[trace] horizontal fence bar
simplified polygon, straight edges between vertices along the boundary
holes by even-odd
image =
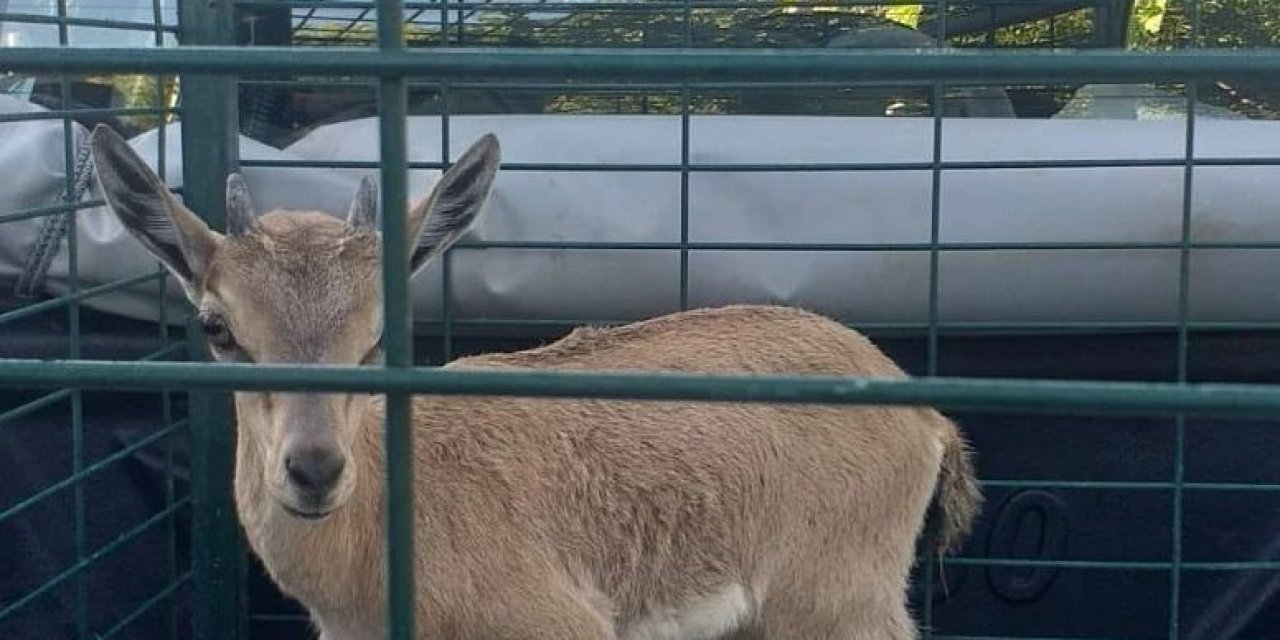
[[[936,166],[941,170],[959,171],[984,170],[1135,168],[1187,167],[1187,158],[1136,158],[1128,159],[1035,160],[939,161]],[[918,162],[854,163],[800,163],[786,164],[724,163],[690,164],[688,169],[703,172],[844,172],[867,171],[914,171],[933,170],[934,162]],[[1251,157],[1247,158],[1192,158],[1192,166],[1269,166],[1280,165],[1280,157]],[[577,166],[586,171],[590,167],[614,167],[610,165],[541,165],[533,163],[511,163],[512,170],[574,170]],[[643,166],[650,171],[679,171],[681,167],[677,164],[663,165],[652,164]],[[743,117],[751,114],[736,114]]]
[[[1037,334],[1050,333],[1110,332],[1115,333],[1151,332],[1176,330],[1183,324],[1176,320],[1152,320],[1086,321],[941,321],[935,324],[939,330],[957,334],[1021,332]],[[615,326],[634,321],[573,318],[546,318],[528,319],[468,317],[455,317],[449,321],[455,326],[474,327],[553,328],[558,329],[586,324],[597,326]],[[1231,332],[1280,330],[1280,321],[1189,321],[1184,325],[1193,330]],[[924,321],[879,322],[855,322],[843,323],[848,327],[866,331],[926,331],[931,324]],[[441,324],[439,320],[418,320],[417,327],[436,327]]]
[[[0,114],[0,123],[22,122],[82,117],[119,116],[160,116],[179,113],[180,109],[174,108],[159,107],[155,108],[92,108],[10,113]]]
[[[646,94],[666,91],[676,98],[683,87],[701,90],[741,90],[818,89],[848,88],[848,81],[814,80],[788,81],[705,81],[676,83],[656,81],[609,82],[486,80],[449,82],[449,90],[455,95],[464,92],[500,89],[506,91],[558,91],[596,93]],[[359,88],[373,91],[376,87],[376,81],[365,79],[338,79],[330,77],[304,77],[297,78],[243,78],[236,81],[241,86],[320,88]],[[897,82],[890,80],[859,82],[859,87],[875,87],[896,88],[909,87],[928,88],[932,82]],[[439,93],[440,82],[428,80],[414,80],[406,82],[410,90],[432,89]]]
[[[61,389],[46,394],[16,407],[0,413],[0,427],[9,422],[37,412],[67,399],[71,394],[70,389]],[[1,521],[4,516],[0,516]]]
[[[784,6],[773,6],[739,0],[704,0],[688,3],[677,0],[657,0],[638,3],[633,2],[602,0],[587,2],[530,0],[497,3],[484,0],[464,0],[434,3],[423,7],[431,10],[470,11],[475,14],[496,13],[571,13],[577,15],[589,15],[603,13],[670,13],[677,10],[701,11],[731,9],[759,10],[763,13],[781,10]],[[876,2],[872,0],[853,2],[826,3],[821,0],[788,0],[785,9],[819,9],[853,8],[893,4],[906,4],[906,2]],[[406,23],[438,32],[441,26],[437,20],[413,21]],[[310,27],[311,31],[321,37],[339,29]],[[367,22],[360,20],[348,20],[352,22]],[[478,28],[482,29],[487,25],[479,24]]]
[[[1166,636],[1127,637],[1123,636],[1082,636],[1078,637],[1060,636],[1027,636],[1005,635],[996,636],[992,635],[966,635],[944,634],[932,634],[932,640],[1168,640]],[[1238,640],[1250,640],[1252,639],[1239,638]]]
[[[377,4],[373,2],[354,0],[239,0],[233,3],[237,7],[267,9],[363,9],[372,10]],[[789,0],[785,7],[800,7],[845,8],[871,6],[908,5],[919,2],[915,0]],[[691,0],[687,2],[663,2],[659,0],[653,3],[679,9],[717,7],[776,9],[780,7],[741,0],[731,3],[724,0]],[[439,10],[442,6],[453,10],[463,3],[442,0],[437,2],[404,2],[405,10]],[[580,3],[569,5],[577,9],[590,9],[602,3]],[[634,3],[614,3],[604,2],[605,6],[613,4],[629,7],[647,7],[649,3],[638,5]],[[486,7],[498,10],[505,8],[506,4],[485,3]],[[326,16],[313,16],[317,20],[326,19]]]
[[[177,591],[192,579],[192,573],[188,571],[151,596],[106,631],[97,633],[93,640],[110,640],[142,616],[150,611],[161,602],[174,596]]]
[[[975,566],[1027,568],[1049,568],[1093,570],[1139,571],[1167,571],[1175,565],[1170,561],[1046,560],[1030,559],[955,557],[942,559],[944,564]],[[1178,566],[1189,571],[1222,572],[1255,571],[1273,571],[1280,570],[1280,561],[1181,561]]]
[[[178,33],[177,25],[170,24],[87,18],[69,17],[24,13],[0,12],[0,23],[21,24],[41,24],[137,31],[161,31],[169,33]]]
[[[1003,50],[967,49],[759,50],[671,49],[431,48],[384,51],[355,47],[324,48],[190,46],[158,49],[0,47],[0,69],[16,72],[78,73],[100,72],[229,74],[292,73],[346,74],[373,77],[427,76],[451,80],[495,78],[556,79],[631,79],[696,80],[702,78],[749,80],[821,79],[914,81],[919,80],[1005,82],[1129,82],[1240,79],[1270,80],[1280,74],[1280,49],[1188,50],[1155,53],[1106,50],[1073,51],[1022,49]]]
[[[564,241],[555,240],[545,241],[462,241],[453,246],[469,249],[587,250],[676,250],[684,248],[702,251],[805,252],[873,252],[878,251],[913,252],[937,250],[947,252],[988,252],[1017,250],[1058,251],[1080,250],[1095,251],[1138,250],[1177,250],[1185,246],[1191,249],[1280,249],[1280,239],[1273,241],[1222,241],[1182,243],[1175,241],[1073,241],[1053,242],[941,242],[934,245],[926,242],[904,243],[817,243],[795,242],[690,242]]]
[[[1146,636],[1099,636],[1095,635],[1071,637],[1067,636],[1029,636],[1007,635],[981,635],[933,634],[931,640],[1168,640],[1168,635]],[[1232,635],[1230,640],[1273,640],[1268,638]]]
[[[1095,636],[1097,635],[1072,637],[1062,636],[1030,636],[1008,635],[978,635],[932,634],[932,640],[1168,640],[1168,635],[1146,636]],[[1242,636],[1232,636],[1230,640],[1274,640],[1269,638]]]
[[[0,610],[0,621],[4,620],[33,601],[55,589],[63,583],[135,539],[153,529],[168,518],[173,517],[176,512],[190,503],[190,496],[181,499],[155,514],[136,527],[120,535],[91,554],[85,557],[58,575],[44,583],[38,588]]]
[[[708,375],[675,373],[537,371],[533,372],[266,364],[139,363],[78,360],[49,361],[0,359],[0,384],[16,387],[66,387],[112,389],[207,389],[228,390],[395,393],[489,396],[856,405],[920,405],[989,411],[1169,414],[1186,413],[1243,416],[1280,415],[1280,386],[1248,384],[1196,384],[930,378],[899,380],[813,376]]]
[[[0,325],[64,306],[74,302],[82,301],[107,295],[142,283],[162,279],[166,272],[158,271],[153,273],[141,275],[84,289],[0,314]]]
[[[968,161],[940,161],[938,169],[950,171],[993,170],[1138,168],[1185,168],[1189,162],[1184,158],[1151,158],[1147,159],[1128,159]],[[786,164],[710,163],[706,164],[690,163],[688,171],[707,173],[857,172],[888,171],[924,171],[933,169],[933,162],[905,162],[794,163]],[[683,168],[677,163],[533,163],[503,162],[502,171],[592,172],[679,173]],[[380,167],[379,161],[289,160],[244,159],[240,165],[247,167],[349,169],[375,169]],[[1223,167],[1280,166],[1280,157],[1253,157],[1249,158],[1201,158],[1192,160],[1192,166]],[[412,161],[407,164],[409,169],[436,170],[444,168],[440,161]]]
[[[11,212],[4,214],[0,214],[0,224],[36,218],[46,217],[105,205],[105,200],[97,199],[72,203],[65,203],[54,205],[50,205]]]
[[[618,14],[666,14],[688,8],[696,11],[738,9],[776,10],[782,8],[745,3],[740,0],[725,0],[705,1],[689,6],[679,1],[660,0],[640,3],[611,1],[579,2],[550,2],[532,1],[496,3],[484,0],[432,3],[430,10],[467,11],[476,15],[493,14],[564,13],[579,15]],[[372,25],[377,21],[372,18],[347,17],[343,18],[328,18],[334,22],[323,26],[305,25],[294,29],[293,38],[307,42],[319,42],[324,47],[329,41],[326,37],[341,33],[350,36],[349,25],[356,24]],[[432,17],[427,19],[410,20],[405,23],[435,35],[441,32],[440,19]],[[803,0],[795,5],[788,3],[787,8],[833,8],[819,2]],[[477,39],[484,38],[483,30],[489,25],[477,24]],[[864,2],[845,6],[865,6],[884,3]],[[368,45],[374,45],[373,39],[366,35]],[[326,18],[317,16],[311,20],[323,20]],[[407,41],[412,42],[416,34],[412,34]]]
[[[172,435],[187,427],[187,420],[179,420],[148,435],[100,459],[77,473],[66,477],[59,481],[45,487],[35,494],[11,506],[0,511],[0,522],[3,522],[38,504],[53,494],[81,483],[89,477],[149,446]]]
[[[982,480],[981,485],[986,488],[1030,489],[1087,490],[1145,491],[1152,490],[1169,491],[1180,487],[1185,490],[1206,491],[1280,492],[1280,484],[1217,483],[1213,482],[1186,482],[1180,483],[1161,481],[1101,481],[1039,480]]]

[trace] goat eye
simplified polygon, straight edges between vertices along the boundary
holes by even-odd
[[[201,316],[199,319],[202,329],[211,346],[223,350],[229,350],[235,346],[235,340],[226,324],[225,320],[222,316],[215,314],[207,314]]]

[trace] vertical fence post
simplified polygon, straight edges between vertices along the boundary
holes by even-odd
[[[234,429],[229,393],[195,392],[190,394],[190,421],[192,437],[193,551],[193,628],[196,640],[230,640],[243,637],[243,579],[244,557],[232,488],[234,457]],[[183,183],[183,200],[215,229],[225,229],[225,176],[238,165],[238,103],[234,77],[185,73],[181,75]],[[235,45],[231,2],[227,0],[200,0],[179,3],[180,41],[183,45]],[[207,359],[197,326],[188,323],[192,359]]]
[[[412,307],[409,300],[409,261],[411,241],[406,237],[407,177],[407,80],[403,77],[383,77],[379,85],[380,146],[382,194],[382,242],[384,314],[383,339],[386,367],[401,368],[412,366]],[[413,476],[410,396],[402,392],[387,394],[385,424],[387,568],[387,626],[391,640],[411,640],[415,637],[413,537]],[[378,42],[381,52],[403,49],[403,1],[383,0],[378,3],[377,22]]]

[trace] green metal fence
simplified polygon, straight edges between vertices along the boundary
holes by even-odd
[[[437,168],[449,163],[449,105],[479,92],[537,92],[541,95],[657,95],[648,105],[681,115],[681,163],[596,166],[567,163],[508,163],[503,170],[668,172],[680,175],[681,239],[675,243],[463,242],[456,251],[484,249],[678,251],[681,306],[688,306],[690,255],[708,251],[921,251],[929,257],[929,311],[917,322],[859,326],[874,332],[903,331],[924,335],[928,348],[922,378],[901,382],[850,379],[447,372],[416,367],[405,246],[389,242],[384,259],[386,364],[379,368],[207,365],[198,343],[168,331],[163,302],[153,350],[125,362],[83,358],[84,301],[164,279],[161,269],[114,283],[81,289],[77,269],[77,211],[103,203],[80,199],[74,173],[68,170],[62,203],[0,214],[0,224],[38,218],[64,220],[69,291],[0,311],[0,327],[37,317],[65,326],[66,350],[57,360],[0,359],[0,425],[43,412],[67,426],[69,461],[64,477],[12,505],[0,505],[0,524],[68,492],[75,530],[75,561],[0,603],[0,629],[15,629],[34,602],[66,592],[75,600],[77,638],[135,637],[130,627],[145,616],[168,615],[170,637],[246,638],[245,558],[231,500],[230,390],[362,390],[388,393],[389,572],[391,638],[413,638],[410,488],[408,397],[414,393],[557,396],[759,402],[934,405],[943,409],[1084,415],[1119,413],[1157,417],[1171,424],[1172,475],[1157,481],[985,478],[987,487],[1168,491],[1172,506],[1168,559],[1141,561],[958,557],[947,564],[1156,572],[1168,575],[1167,639],[1182,638],[1182,577],[1191,572],[1280,571],[1280,562],[1190,561],[1182,556],[1183,500],[1191,491],[1280,491],[1280,485],[1186,480],[1188,415],[1248,418],[1280,416],[1280,392],[1270,385],[1192,384],[1188,366],[1192,340],[1203,331],[1280,330],[1280,321],[1191,320],[1191,262],[1208,250],[1274,251],[1280,240],[1202,241],[1194,237],[1192,196],[1198,167],[1280,166],[1276,158],[1197,158],[1196,99],[1224,81],[1261,84],[1280,76],[1280,48],[1202,49],[1201,2],[1176,3],[1187,29],[1147,50],[993,50],[985,47],[1008,35],[992,16],[985,31],[971,26],[985,15],[979,3],[924,3],[920,19],[938,43],[971,44],[972,48],[856,50],[699,41],[700,18],[773,5],[703,0],[585,5],[559,3],[226,1],[181,3],[178,9],[158,0],[149,19],[77,19],[60,0],[51,15],[10,10],[0,21],[46,25],[57,31],[57,47],[8,46],[0,50],[0,70],[57,76],[61,103],[47,113],[13,115],[12,120],[53,119],[62,122],[65,167],[76,167],[74,122],[95,118],[171,118],[201,123],[183,131],[184,200],[220,229],[225,175],[239,165],[237,96],[247,87],[349,86],[374,91],[380,123],[380,162],[245,162],[255,166],[366,167],[380,170],[384,235],[404,235],[407,168]],[[1181,87],[1187,104],[1182,159],[960,162],[943,159],[944,103],[955,88],[997,85],[1055,86],[1083,82],[1161,82]],[[977,169],[1092,169],[1123,166],[1170,167],[1183,170],[1179,239],[1172,242],[943,242],[941,231],[944,174]],[[690,175],[700,172],[875,171],[920,170],[931,174],[930,239],[916,244],[709,243],[690,240]],[[810,91],[829,96],[854,87],[912,86],[933,117],[932,159],[928,162],[700,165],[690,161],[690,129],[698,114],[753,90]],[[940,322],[938,284],[945,254],[1005,251],[1176,251],[1179,256],[1177,319],[1146,322]],[[1143,382],[963,379],[938,376],[940,343],[955,333],[1041,331],[1129,331],[1172,330],[1175,379]],[[175,444],[191,441],[191,493],[182,492],[169,472],[163,507],[103,544],[95,544],[87,489],[94,475],[149,447],[159,446],[169,468]],[[517,46],[467,21],[474,13],[499,12],[505,29],[527,13],[570,10],[605,16],[636,12],[669,26],[657,46],[605,46],[588,36],[570,42],[535,33],[534,46]],[[120,615],[94,614],[92,571],[115,550],[158,531],[166,578],[150,596]],[[100,389],[130,393],[106,398],[154,398],[163,406],[164,423],[123,449],[93,458],[85,451],[86,395]],[[1091,31],[1053,22],[1065,3],[1006,7],[1028,21],[1048,21],[1040,45],[1117,44],[1115,24],[1101,25],[1103,15],[1128,17],[1129,2],[1084,2],[1069,11],[1093,11]],[[95,74],[141,74],[154,78],[149,107],[73,107],[73,78]],[[408,162],[405,135],[412,94],[429,92],[444,128],[440,162]],[[283,8],[293,12],[292,41],[263,46],[237,46],[243,15]],[[446,255],[442,315],[432,326],[448,359],[460,326],[504,324],[501,318],[458,318],[451,309],[449,259]],[[72,40],[78,28],[152,33],[155,48],[85,46]],[[178,526],[191,507],[192,557],[189,567],[178,559]],[[927,638],[975,638],[933,628],[931,597],[918,613]],[[793,4],[804,17],[817,5],[854,10],[872,5],[851,1]],[[340,24],[319,25],[318,12],[336,8],[357,12]],[[925,557],[921,579],[931,591],[937,567]],[[181,105],[168,106],[173,76],[181,77]],[[546,318],[551,332],[575,319]],[[190,620],[178,604],[191,591]],[[948,21],[969,25],[970,31],[948,31]],[[164,128],[160,128],[160,169],[164,167]],[[1062,637],[1058,630],[1045,628],[1037,637]],[[599,109],[598,100],[575,108]]]
[[[23,520],[53,527],[70,526],[75,547],[63,555],[72,561],[63,565],[49,564],[44,574],[9,578],[0,599],[0,635],[17,638],[35,632],[82,638],[132,638],[140,621],[177,637],[188,624],[180,604],[193,584],[190,562],[180,552],[193,498],[174,469],[175,450],[188,438],[190,421],[178,394],[168,391],[103,398],[61,382],[51,390],[34,390],[6,385],[0,393],[0,443],[34,430],[55,434],[65,444],[64,454],[32,463],[51,472],[38,477],[53,480],[12,502],[0,505],[0,526]],[[83,166],[74,118],[168,118],[173,114],[157,82],[152,108],[90,108],[78,101],[72,76],[45,76],[50,89],[46,112],[6,113],[5,123],[46,119],[61,130],[62,165],[68,168],[59,198],[46,206],[2,212],[0,229],[23,220],[44,219],[46,241],[32,247],[45,251],[59,245],[69,278],[65,294],[40,297],[38,283],[21,282],[0,296],[0,343],[21,349],[24,336],[62,333],[58,357],[76,361],[100,344],[104,329],[83,323],[82,303],[146,282],[166,286],[160,268],[123,281],[88,287],[80,286],[77,211],[96,203],[82,198],[87,174],[70,169]],[[165,46],[177,30],[176,20],[166,18],[158,1],[137,21],[77,19],[64,1],[31,8],[20,2],[7,4],[9,13],[0,14],[2,23],[30,25],[37,40],[68,47],[88,33],[125,31],[138,46]],[[112,480],[137,469],[129,464],[144,455],[158,459],[163,497],[144,508],[134,509],[130,500],[113,505],[102,490]],[[114,401],[153,406],[161,419],[113,448],[104,450],[102,434],[93,432]],[[167,311],[158,304],[156,312],[163,321],[130,349],[139,361],[164,361],[184,352],[189,343],[168,329]],[[129,572],[142,595],[135,601],[102,606],[100,589],[113,583],[112,573]],[[143,546],[155,559],[146,569],[121,567],[121,554]],[[68,602],[72,619],[35,622],[50,610],[41,605],[51,601]],[[22,467],[9,467],[0,476],[0,486],[28,486]],[[31,253],[27,260],[47,267],[52,255]],[[21,540],[5,539],[3,545],[21,554]],[[31,531],[36,538],[49,532]]]

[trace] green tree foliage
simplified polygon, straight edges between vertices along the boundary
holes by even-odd
[[[1199,0],[1193,4],[1190,0],[1167,0],[1167,8],[1159,29],[1154,31],[1131,31],[1131,46],[1147,50],[1164,50],[1193,47],[1219,49],[1280,47],[1280,3],[1275,0]],[[1200,99],[1247,116],[1272,119],[1280,117],[1280,86],[1276,82],[1211,82],[1198,88]]]
[[[1191,14],[1193,3],[1188,0],[1168,0],[1166,12],[1160,30],[1143,32],[1135,45],[1146,47],[1163,48],[1194,46],[1205,48],[1247,48],[1280,46],[1280,3],[1273,0],[1200,0],[1194,3],[1198,9],[1198,20]]]

